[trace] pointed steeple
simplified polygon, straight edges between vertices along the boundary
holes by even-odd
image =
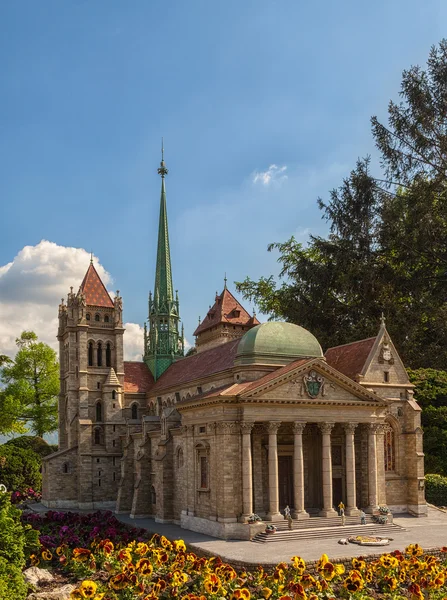
[[[171,265],[168,228],[165,182],[165,178],[169,170],[165,167],[163,141],[162,143],[162,159],[157,173],[161,175],[161,191],[158,238],[156,270],[154,292],[154,303],[158,308],[162,307],[173,300],[173,289]]]
[[[144,359],[156,380],[163,373],[177,357],[183,356],[184,348],[183,336],[179,332],[179,304],[177,291],[174,299],[169,241],[166,196],[165,179],[168,172],[164,159],[164,149],[162,140],[162,158],[158,172],[161,177],[161,189],[157,256],[154,293],[149,295],[149,314],[148,318],[149,330],[145,339],[145,352]]]
[[[114,305],[107,290],[97,272],[93,264],[92,257],[90,260],[90,264],[79,289],[79,293],[83,293],[85,296],[86,304],[88,305],[113,308]]]

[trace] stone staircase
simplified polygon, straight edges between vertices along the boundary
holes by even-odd
[[[289,530],[288,525],[286,520],[273,523],[277,528],[277,532],[273,534],[262,532],[253,537],[252,541],[256,543],[267,543],[282,542],[296,540],[337,538],[339,539],[359,535],[364,535],[386,537],[392,537],[405,529],[397,525],[393,524],[380,525],[374,522],[372,516],[368,515],[366,525],[359,525],[359,516],[346,517],[345,527],[341,525],[341,518],[337,516],[329,518],[321,517],[310,517],[309,519],[293,521],[293,529]]]

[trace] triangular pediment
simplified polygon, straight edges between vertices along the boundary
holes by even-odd
[[[342,405],[363,403],[374,404],[381,406],[388,404],[376,395],[328,365],[324,359],[313,359],[297,361],[295,368],[293,363],[257,381],[251,383],[239,396],[241,400],[246,402],[263,401],[295,402],[301,404],[338,404]]]
[[[392,384],[406,384],[411,385],[404,365],[392,341],[384,323],[383,323],[376,338],[375,342],[364,365],[361,374],[361,380],[368,383],[376,383],[380,384],[386,382]],[[387,377],[388,381],[385,381],[384,373],[388,373]]]

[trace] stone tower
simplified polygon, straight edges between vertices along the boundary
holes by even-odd
[[[194,333],[196,340],[196,351],[200,352],[243,336],[245,332],[260,323],[255,314],[250,315],[227,288],[227,280],[225,276],[225,283],[223,291],[220,295],[216,292],[214,305],[210,307],[204,319],[200,322]]]
[[[152,373],[155,380],[172,364],[176,358],[183,356],[184,350],[184,341],[183,328],[179,334],[179,308],[178,293],[174,294],[172,279],[171,263],[169,243],[165,185],[165,178],[168,173],[164,160],[164,152],[162,146],[162,158],[158,172],[162,179],[161,187],[160,210],[156,270],[154,292],[149,294],[148,311],[149,332],[145,323],[144,346],[144,360]]]
[[[115,501],[119,477],[120,437],[126,428],[121,416],[124,379],[123,348],[122,301],[118,291],[113,301],[100,278],[92,260],[77,294],[71,289],[65,305],[64,299],[59,307],[60,378],[59,415],[59,451],[74,451],[78,457],[76,461],[67,459],[63,472],[73,469],[77,471],[75,496],[81,507],[105,506]]]

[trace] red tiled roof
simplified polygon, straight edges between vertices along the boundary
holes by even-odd
[[[226,287],[225,287],[222,293],[216,296],[214,305],[210,308],[204,320],[199,324],[194,333],[195,337],[196,336],[214,326],[224,323],[235,325],[250,326],[258,325],[260,323],[256,317],[249,314],[236,299]]]
[[[179,360],[173,363],[160,377],[152,389],[151,393],[159,392],[163,389],[176,386],[220,372],[233,367],[237,349],[240,340],[237,339]]]
[[[367,339],[331,348],[326,351],[325,356],[328,364],[345,375],[353,379],[362,372],[364,366],[371,350],[376,340],[376,336]]]
[[[152,374],[146,364],[143,362],[124,361],[124,393],[144,393],[150,390],[154,383],[154,379]]]
[[[102,307],[108,307],[113,308],[114,305],[110,297],[93,264],[90,264],[79,290],[85,294],[87,305]]]

